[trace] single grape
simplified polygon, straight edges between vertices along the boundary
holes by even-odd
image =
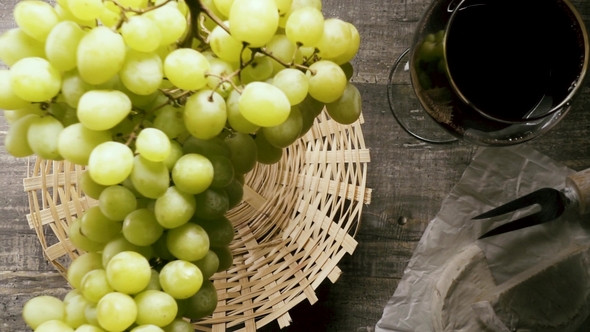
[[[175,319],[178,310],[178,306],[174,298],[165,292],[156,290],[148,290],[137,294],[134,298],[138,311],[136,322],[136,324],[141,325],[152,324],[159,327],[165,326],[171,323]]]
[[[163,162],[168,170],[171,171],[175,165],[178,160],[183,156],[183,152],[182,147],[177,141],[173,140],[170,141],[171,147],[171,151],[168,157]]]
[[[65,304],[59,299],[55,297],[46,295],[33,297],[24,304],[22,311],[22,315],[25,322],[31,329],[35,330],[38,326],[47,321],[54,320],[63,320],[65,316]]]
[[[86,128],[97,131],[110,129],[122,121],[126,116],[130,114],[132,106],[131,102],[128,96],[121,91],[113,90],[94,90],[84,93],[81,97],[77,109],[77,115],[80,121]]]
[[[182,191],[177,186],[170,186],[164,195],[158,198],[155,203],[155,207],[154,211],[157,222],[163,227],[169,229],[181,226],[188,222],[194,213],[196,206],[196,201],[193,195]]]
[[[304,7],[294,11],[290,14],[285,26],[285,33],[289,40],[294,43],[306,46],[315,46],[322,36],[324,28],[324,17],[321,11],[313,7]]]
[[[213,166],[209,160],[203,155],[189,153],[191,154],[186,154],[179,159],[172,170],[172,179],[179,190],[191,194],[197,194],[206,190],[211,184],[213,180],[214,172]]]
[[[248,84],[255,81],[264,81],[272,77],[274,70],[274,60],[267,56],[256,56],[253,60],[249,65],[243,68],[240,73],[241,81],[244,85]]]
[[[177,138],[186,131],[183,119],[184,107],[178,107],[171,105],[167,105],[159,109],[153,123],[154,128],[158,129],[166,134],[168,138],[173,139]]]
[[[339,56],[346,52],[352,41],[352,34],[348,23],[342,20],[335,18],[331,18],[324,21],[324,27],[322,36],[314,46],[320,50],[320,56],[324,59],[331,59]]]
[[[58,24],[59,20],[58,16],[53,7],[48,3],[36,0],[18,2],[14,8],[14,18],[18,26],[31,37],[39,41],[45,41],[52,28]]]
[[[68,3],[68,8],[73,15],[77,18],[81,20],[92,20],[97,19],[102,11],[104,10],[103,3],[101,0],[69,0]]]
[[[288,68],[280,71],[274,76],[272,84],[282,90],[289,100],[291,105],[296,105],[302,102],[308,94],[309,88],[309,84],[307,76],[301,71],[296,69]]]
[[[256,132],[260,127],[247,120],[241,113],[239,109],[239,104],[240,94],[237,90],[232,90],[226,100],[227,119],[229,124],[234,130],[238,132],[247,134]]]
[[[61,74],[58,69],[53,66],[50,62],[42,58],[32,57],[28,57],[20,60],[13,64],[10,70],[10,83],[14,94],[24,100],[32,102],[42,102],[50,100],[58,94],[60,90],[62,82]]]
[[[280,71],[286,68],[284,64],[288,64],[296,60],[297,55],[298,57],[298,52],[296,44],[289,40],[286,35],[282,34],[278,34],[273,36],[266,46],[266,50],[272,53],[274,57],[280,60],[281,62],[273,59],[271,60],[273,67],[273,74],[277,75],[276,74]]]
[[[164,71],[165,75],[170,81],[173,84],[179,88],[187,90],[198,90],[202,88],[206,85],[206,74],[210,68],[210,65],[207,59],[199,52],[192,49],[183,48],[172,51],[166,58],[164,62]]]
[[[67,273],[67,279],[69,283],[73,288],[78,289],[80,288],[82,278],[89,272],[96,269],[102,269],[102,258],[101,254],[95,253],[89,252],[91,253],[85,253],[73,260],[68,268]]]
[[[141,131],[136,139],[136,151],[143,157],[154,162],[160,162],[165,160],[170,153],[171,146],[168,136],[160,130],[155,128],[146,128]]]
[[[60,320],[50,320],[45,322],[38,326],[35,330],[35,332],[74,332],[74,329],[64,322]]]
[[[179,227],[169,230],[167,234],[166,241],[167,248],[173,255],[179,259],[189,261],[196,261],[202,259],[206,255],[209,248],[209,239],[205,230],[199,225],[192,223],[186,223]]]
[[[119,184],[131,174],[134,167],[134,160],[132,151],[129,147],[121,143],[109,141],[98,145],[92,151],[89,158],[88,163],[90,174],[94,181],[102,185],[112,185]]]
[[[217,93],[213,91],[205,89],[198,92],[192,95],[187,99],[184,112],[184,119],[186,127],[192,136],[201,139],[209,139],[219,135],[224,128],[227,120],[226,104],[224,99]]]
[[[286,95],[278,88],[270,84],[263,82],[253,82],[245,87],[238,102],[240,112],[247,120],[256,125],[263,127],[275,126],[278,125],[286,120],[290,111],[290,102]]]
[[[195,320],[201,319],[212,314],[217,306],[218,298],[216,289],[212,282],[208,280],[204,280],[201,287],[197,293],[188,299],[187,308],[184,315],[188,318]]]
[[[104,186],[94,182],[90,176],[89,171],[82,172],[78,181],[78,185],[80,190],[87,196],[94,199],[98,200],[102,191],[109,186]]]
[[[346,88],[343,95],[335,101],[326,105],[327,113],[337,122],[345,125],[354,123],[360,117],[362,109],[362,102],[360,93],[356,87],[351,83],[349,83]]]
[[[212,187],[199,194],[195,195],[196,203],[196,209],[195,214],[198,218],[207,219],[216,219],[222,216],[226,213],[229,208],[229,200],[226,193],[222,189],[218,188],[212,188]]]
[[[147,246],[151,245],[157,241],[163,233],[164,229],[158,222],[153,211],[143,208],[142,209],[138,209],[128,214],[123,222],[122,231],[125,238],[131,243],[140,246]]]
[[[164,332],[194,332],[194,329],[191,323],[179,318],[175,319],[173,322],[163,328]]]
[[[87,82],[91,84],[101,84],[106,82],[118,73],[124,64],[126,49],[122,36],[105,26],[100,26],[93,29],[82,38],[78,46],[77,55],[77,67],[81,77]]]
[[[230,160],[234,167],[234,171],[237,173],[244,174],[250,172],[255,167],[257,158],[257,149],[254,140],[251,135],[240,133],[236,133],[229,136],[224,140],[231,150]]]
[[[243,52],[247,52],[243,45],[241,41],[229,34],[220,26],[216,26],[212,31],[210,35],[210,46],[215,55],[219,58],[223,60],[227,61],[231,63],[236,63],[241,61]],[[227,22],[223,22],[227,25],[226,26],[230,24]]]
[[[219,260],[216,255],[213,251],[209,250],[206,255],[206,256],[197,261],[191,262],[199,268],[202,273],[204,281],[208,279],[215,274],[219,266]]]
[[[84,81],[79,74],[77,70],[74,69],[65,73],[64,74],[62,82],[61,93],[66,103],[73,108],[77,108],[80,99],[84,93],[94,89],[94,86]]]
[[[177,7],[169,6],[164,6],[148,12],[145,15],[155,23],[160,31],[160,46],[167,45],[174,43],[183,36],[188,26],[187,20]]]
[[[328,60],[320,60],[310,66],[307,75],[309,83],[309,94],[315,99],[324,103],[329,103],[333,102],[342,96],[347,85],[346,75],[345,75],[343,70],[336,64]]]
[[[248,43],[250,47],[260,47],[269,42],[274,35],[278,27],[279,19],[279,14],[277,6],[274,0],[259,0],[255,1],[245,0],[235,0],[230,10],[229,19],[230,26],[232,36],[240,41]]]
[[[286,121],[277,126],[261,128],[267,141],[274,146],[280,148],[286,148],[295,142],[300,135],[302,129],[303,123],[301,112],[297,106],[293,106],[289,115]]]
[[[85,298],[89,301],[94,303],[98,303],[101,298],[107,294],[113,292],[114,290],[110,285],[107,280],[106,271],[103,269],[97,269],[89,272],[82,278],[80,287],[80,291]],[[85,313],[84,315],[84,320],[86,320]]]
[[[159,272],[152,268],[151,272],[150,281],[146,287],[142,292],[144,292],[150,290],[157,290],[157,291],[161,290],[161,287],[159,281]]]
[[[263,130],[259,130],[256,134],[255,141],[257,148],[257,160],[259,163],[271,165],[277,163],[282,157],[283,153],[283,149],[275,146],[269,142],[266,138]]]
[[[230,159],[224,156],[219,155],[209,156],[208,158],[211,163],[213,167],[214,173],[212,182],[210,187],[218,188],[222,188],[230,184],[234,177],[234,170],[233,165]]]
[[[201,272],[197,266],[185,260],[176,260],[166,264],[160,272],[160,283],[164,291],[176,299],[186,299],[194,295],[200,289],[203,282],[203,277]]]
[[[230,184],[222,189],[224,190],[227,195],[229,204],[228,206],[228,210],[233,208],[237,206],[238,204],[242,202],[243,197],[244,193],[243,184],[238,180],[235,177]],[[242,174],[237,176],[243,176]]]
[[[135,294],[143,290],[149,283],[151,275],[151,269],[148,260],[140,254],[134,251],[123,251],[113,256],[108,263],[106,267],[106,275],[109,283],[116,291],[127,294]]]
[[[117,185],[118,186],[110,186],[101,191],[99,198],[99,207],[101,212],[108,218],[112,220],[121,221],[130,213],[136,209],[137,205],[137,201],[135,196],[132,191],[125,187]]]
[[[128,50],[122,67],[119,73],[121,81],[127,89],[136,94],[143,96],[149,95],[157,91],[161,84],[163,79],[163,68],[162,61],[156,53],[148,53],[132,50]]]
[[[276,5],[280,15],[283,15],[287,13],[291,7],[293,0],[275,0]]]
[[[84,212],[80,218],[80,229],[82,233],[91,240],[100,243],[105,243],[116,237],[120,232],[122,227],[121,223],[110,219],[103,214],[99,206],[93,206]]]
[[[201,226],[207,232],[210,242],[210,246],[218,247],[227,246],[233,241],[235,235],[235,231],[232,223],[227,217],[223,216],[223,215],[217,218],[211,219],[193,218],[191,221]]]
[[[233,255],[230,248],[227,246],[224,246],[220,247],[211,247],[211,250],[215,252],[219,259],[220,263],[219,267],[217,272],[225,271],[231,267],[233,263]]]
[[[34,57],[45,58],[45,45],[43,42],[36,40],[28,35],[20,28],[14,28],[4,32],[0,36],[0,59],[8,66],[12,66],[18,61],[25,58]]]
[[[154,21],[143,15],[130,16],[127,21],[121,26],[121,34],[126,44],[132,49],[138,51],[147,53],[156,51],[156,49],[160,46],[161,40],[161,32],[157,25]]]
[[[13,110],[25,108],[31,103],[19,97],[13,92],[10,81],[10,71],[6,69],[0,69],[0,108],[6,110]]]
[[[88,165],[90,156],[93,150],[102,143],[109,142],[111,138],[109,131],[98,131],[90,130],[80,123],[76,123],[64,128],[60,133],[58,137],[58,150],[60,155],[67,160],[78,165]]]
[[[96,253],[102,251],[106,245],[103,243],[97,242],[90,239],[83,234],[81,230],[81,219],[76,219],[68,226],[68,237],[72,244],[78,249],[88,252],[92,252]]]
[[[103,329],[95,325],[89,324],[83,324],[76,329],[75,332],[106,332]]]
[[[222,138],[216,137],[206,140],[200,139],[190,136],[183,144],[183,150],[184,154],[199,154],[208,157],[214,155],[222,155],[227,157],[231,157],[231,151],[227,143]]]
[[[346,23],[350,29],[351,35],[351,39],[347,48],[342,54],[333,58],[332,61],[340,65],[344,64],[352,60],[356,55],[360,47],[360,35],[358,31],[354,25],[350,23]],[[439,43],[439,58],[442,58],[443,54],[442,53],[442,43]]]
[[[151,324],[147,324],[145,325],[141,325],[137,326],[130,330],[130,332],[163,332],[165,331],[161,328],[155,325]]]
[[[213,2],[218,11],[222,13],[225,17],[229,17],[230,10],[234,0],[213,0]]]
[[[89,28],[93,28],[97,26],[97,20],[82,20],[73,15],[69,9],[66,2],[65,5],[61,5],[57,2],[54,6],[54,9],[58,16],[60,21],[71,21],[81,26]]]
[[[102,251],[102,268],[106,268],[113,257],[118,254],[122,252],[136,252],[140,254],[147,259],[152,257],[153,251],[151,246],[140,246],[133,244],[126,239],[123,235],[122,235],[110,241],[106,245]]]
[[[164,194],[168,188],[170,183],[170,174],[163,162],[153,162],[139,155],[134,157],[132,165],[132,170],[130,175],[134,188],[145,197],[156,199]]]
[[[68,326],[72,328],[76,328],[84,324],[88,323],[85,316],[85,308],[89,305],[93,303],[80,293],[79,295],[71,297],[68,301],[64,301],[65,305],[65,317],[64,321]]]
[[[118,292],[113,292],[106,295],[98,302],[97,309],[97,319],[101,327],[108,331],[123,331],[132,325],[136,319],[137,315],[137,307],[132,297],[126,294]]]
[[[38,114],[27,114],[11,124],[5,137],[4,145],[7,152],[14,157],[25,157],[33,154],[34,152],[28,142],[28,133],[30,126],[40,118]]]

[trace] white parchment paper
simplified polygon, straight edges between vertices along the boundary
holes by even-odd
[[[426,332],[433,331],[432,312],[433,288],[448,261],[468,247],[476,244],[484,251],[493,276],[498,284],[536,264],[553,256],[573,243],[584,245],[590,244],[590,217],[579,216],[573,211],[569,211],[557,220],[537,226],[478,241],[477,238],[488,230],[519,216],[523,211],[482,221],[470,220],[475,216],[502,204],[544,187],[563,188],[566,176],[574,172],[524,144],[508,148],[481,148],[459,182],[443,202],[440,212],[429,224],[410,261],[397,289],[384,309],[383,315],[376,327],[376,332]]]

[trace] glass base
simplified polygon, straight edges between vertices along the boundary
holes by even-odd
[[[409,49],[406,49],[396,61],[391,69],[387,86],[388,90],[387,96],[391,112],[396,120],[403,129],[412,136],[425,142],[436,144],[443,144],[456,142],[458,139],[447,132],[434,120],[425,112],[414,92],[411,82],[409,66],[410,64]]]

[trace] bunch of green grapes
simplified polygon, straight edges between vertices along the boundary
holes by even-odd
[[[215,290],[209,279],[214,273],[230,268],[233,260],[229,246],[235,231],[225,213],[242,201],[244,176],[258,164],[274,164],[282,158],[283,150],[308,132],[314,120],[324,109],[333,120],[346,125],[355,122],[361,114],[360,91],[351,83],[352,69],[350,62],[359,50],[360,36],[354,25],[336,18],[323,18],[321,0],[59,0],[54,5],[38,0],[19,1],[13,11],[17,27],[0,34],[0,58],[9,68],[0,70],[0,107],[10,125],[5,141],[6,150],[15,157],[37,156],[51,160],[64,160],[86,167],[79,184],[84,193],[99,202],[69,225],[69,239],[84,255],[73,261],[67,277],[74,290],[63,300],[47,297],[33,298],[22,311],[26,322],[36,331],[183,331],[180,316],[196,320],[212,313],[217,302]]]

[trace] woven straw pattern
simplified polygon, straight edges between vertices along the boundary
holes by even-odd
[[[234,257],[234,264],[229,270],[215,274],[212,278],[218,293],[218,307],[212,316],[194,323],[196,330],[220,332],[228,330],[253,331],[275,320],[283,327],[288,326],[291,320],[287,311],[305,299],[313,304],[317,301],[315,290],[326,278],[335,283],[341,272],[337,265],[344,255],[353,253],[357,244],[354,237],[359,225],[363,206],[371,202],[371,189],[366,187],[366,178],[370,155],[365,145],[361,129],[362,118],[351,126],[340,125],[329,119],[323,111],[309,132],[285,151],[281,161],[273,165],[259,165],[247,175],[243,202],[227,214],[235,227],[236,235],[231,247]],[[71,245],[66,231],[71,221],[97,202],[78,191],[77,182],[84,168],[70,163],[38,159],[29,168],[27,176],[24,180],[24,189],[28,193],[31,213],[27,217],[30,227],[36,230],[46,258],[64,275],[71,260],[82,254]]]

